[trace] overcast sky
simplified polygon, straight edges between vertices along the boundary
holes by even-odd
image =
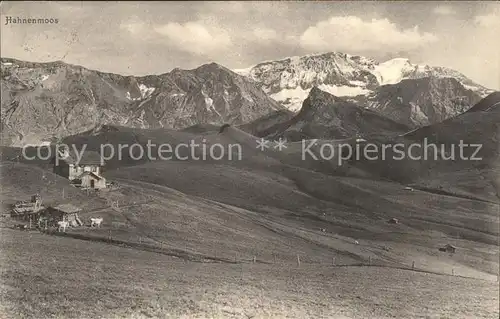
[[[342,2],[85,2],[49,2],[45,3],[27,2],[1,2],[1,56],[33,61],[49,61],[60,60],[107,72],[138,75],[165,73],[176,67],[188,69],[213,61],[232,69],[247,67],[262,61],[312,53],[335,51],[366,56],[380,60],[396,57],[408,57],[412,63],[424,63],[454,68],[479,83],[494,89],[500,89],[500,4],[493,2]],[[5,24],[6,16],[19,17],[58,18],[59,24],[38,25]]]

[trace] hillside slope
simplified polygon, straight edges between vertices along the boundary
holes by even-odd
[[[500,109],[500,92],[496,92],[492,93],[486,97],[484,98],[471,108],[466,112],[472,112],[483,111],[481,112],[493,111],[498,112]]]
[[[409,130],[408,126],[396,122],[374,111],[360,107],[353,103],[323,91],[316,87],[311,89],[308,97],[304,102],[300,112],[289,120],[277,123],[269,127],[265,126],[263,130],[257,132],[257,135],[262,136],[268,135],[285,137],[288,141],[299,141],[303,139],[340,139],[353,138],[374,135],[395,135],[403,133]]]
[[[354,156],[346,163],[364,171],[368,171],[376,174],[381,178],[387,178],[404,183],[413,183],[417,186],[428,187],[433,190],[478,197],[492,201],[498,202],[500,168],[498,158],[500,158],[500,116],[499,107],[486,107],[487,111],[471,111],[435,124],[426,126],[396,137],[371,139],[367,142],[377,145],[379,160],[370,160],[362,156],[358,157]],[[492,98],[488,97],[473,108],[481,109]],[[385,160],[381,160],[383,153],[383,145],[391,146],[385,152]],[[394,146],[399,144],[404,153],[403,158]]]
[[[255,148],[257,137],[230,126],[216,132],[209,131],[198,134],[160,129],[151,130],[117,127],[106,127],[76,138],[95,146],[103,142],[115,143],[124,140],[141,143],[147,138],[157,143],[170,141],[173,145],[192,138],[198,143],[205,139],[208,145],[238,143],[242,148],[242,159],[201,160],[190,158],[136,162],[116,161],[105,170],[105,178],[116,183],[116,188],[101,191],[94,197],[86,198],[86,194],[70,186],[63,198],[62,190],[69,182],[45,171],[57,185],[47,183],[41,176],[42,169],[32,165],[3,160],[1,197],[4,203],[26,198],[34,192],[41,192],[43,197],[54,202],[70,201],[84,208],[80,216],[85,219],[98,216],[105,218],[101,229],[81,228],[71,229],[68,235],[89,240],[107,242],[110,236],[118,243],[140,250],[148,250],[189,260],[248,263],[255,257],[257,262],[289,265],[297,260],[298,254],[303,265],[331,265],[333,257],[338,265],[357,265],[370,263],[387,267],[410,267],[414,261],[418,269],[447,274],[453,269],[455,273],[464,276],[493,280],[498,272],[498,257],[496,253],[498,231],[497,204],[480,200],[416,190],[410,193],[398,182],[335,176],[335,169],[318,169],[320,164],[296,160],[293,149],[288,153],[273,149],[261,151]],[[452,242],[459,250],[453,256],[439,252],[438,248]],[[387,169],[397,170],[382,160],[378,165],[388,165]],[[119,203],[117,208],[109,208],[110,201]],[[398,218],[399,224],[389,223],[390,218]]]
[[[428,77],[410,80],[405,80],[393,85],[385,85],[380,87],[372,94],[367,97],[367,106],[396,121],[407,125],[411,127],[420,127],[426,125],[437,123],[460,114],[468,110],[471,106],[480,101],[480,96],[476,93],[470,90],[465,90],[462,84],[457,80],[453,78],[435,78]]]

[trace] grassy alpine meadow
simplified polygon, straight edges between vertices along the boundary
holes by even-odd
[[[260,263],[204,263],[187,261],[161,254],[96,242],[7,229],[2,229],[1,246],[1,313],[3,318],[382,318],[498,318],[499,290],[497,281],[485,280],[374,266],[336,266],[325,264],[282,262],[268,264]]]

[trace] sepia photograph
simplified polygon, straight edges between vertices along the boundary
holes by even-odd
[[[67,319],[218,318],[448,319],[500,318],[500,1],[0,1],[0,73],[1,95],[0,155],[0,319]]]

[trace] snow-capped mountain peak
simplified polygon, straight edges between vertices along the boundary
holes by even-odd
[[[302,103],[308,95],[311,88],[315,86],[334,95],[349,98],[361,98],[370,96],[380,87],[384,85],[394,85],[406,79],[418,79],[427,77],[438,78],[452,77],[457,80],[467,89],[471,90],[483,97],[493,92],[493,91],[475,83],[457,71],[442,67],[436,67],[423,64],[412,64],[408,58],[396,58],[380,63],[370,58],[337,52],[324,53],[308,55],[300,57],[291,57],[279,60],[263,62],[249,68],[234,70],[235,72],[247,77],[260,84],[261,88],[274,99],[292,111],[296,112],[300,110]]]
[[[379,64],[375,64],[374,69],[372,73],[377,77],[377,80],[380,85],[390,84],[394,84],[399,82],[407,76],[418,69],[420,67],[411,64],[409,59],[403,58],[395,58]],[[423,67],[427,69],[427,66]]]

